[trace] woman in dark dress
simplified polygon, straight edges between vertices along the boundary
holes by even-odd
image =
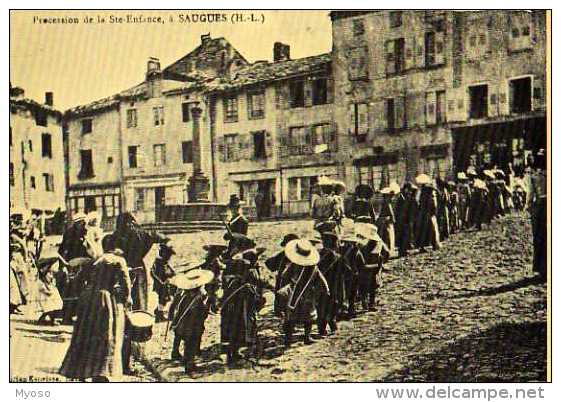
[[[110,236],[105,236],[104,243],[105,254],[98,259],[91,267],[88,273],[88,280],[86,289],[81,294],[77,307],[77,317],[70,345],[59,372],[68,378],[81,379],[91,378],[95,381],[108,381],[110,377],[119,378],[123,375],[122,354],[121,356],[125,327],[125,305],[130,305],[130,281],[125,261],[114,247],[114,239]]]
[[[437,220],[437,194],[435,189],[430,182],[424,182],[421,180],[420,196],[417,222],[418,238],[418,245],[421,252],[424,252],[426,247],[432,245],[433,249],[436,250],[440,248],[440,235]]]
[[[403,187],[402,191],[397,196],[395,212],[396,226],[396,241],[399,252],[399,256],[406,256],[414,244],[413,233],[414,235],[414,223],[417,211],[414,193],[416,187],[411,183],[406,183]]]

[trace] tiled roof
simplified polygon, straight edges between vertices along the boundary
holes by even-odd
[[[308,74],[327,69],[327,65],[331,62],[331,53],[324,54],[297,59],[278,62],[258,62],[242,68],[233,73],[232,77],[228,80],[222,79],[220,84],[216,85],[216,90],[228,90],[250,85],[269,82],[301,75]]]
[[[62,113],[53,107],[46,104],[43,104],[31,99],[27,98],[20,98],[10,97],[10,106],[19,107],[27,110],[32,109],[38,109],[43,111],[56,117],[61,117]]]

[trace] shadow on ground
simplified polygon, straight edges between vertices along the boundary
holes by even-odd
[[[420,356],[407,364],[409,366],[392,373],[381,381],[388,382],[416,381],[429,382],[517,382],[546,381],[546,324],[541,322],[516,324],[501,324],[484,331],[475,333],[467,337],[459,339],[446,347],[430,354]]]

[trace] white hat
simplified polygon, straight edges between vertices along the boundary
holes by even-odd
[[[203,269],[193,269],[186,272],[172,277],[169,281],[170,284],[180,289],[188,290],[198,288],[203,286],[209,283],[213,280],[214,276],[213,272],[209,270]]]
[[[415,180],[420,185],[428,184],[432,181],[430,177],[428,175],[424,174],[421,174],[417,176]]]
[[[372,224],[370,224],[364,223],[366,224],[361,224],[357,226],[355,226],[355,233],[359,236],[361,236],[369,240],[380,241],[382,240],[380,236],[378,235],[376,226]]]
[[[90,222],[94,220],[98,220],[99,219],[99,215],[97,211],[92,211],[87,214],[86,219],[89,223]]]
[[[321,176],[318,178],[318,182],[317,182],[319,186],[330,186],[334,184],[332,180],[325,176]]]
[[[81,212],[78,212],[73,215],[72,219],[74,222],[85,221],[87,218],[86,214],[85,214]]]
[[[467,175],[463,172],[459,172],[457,176],[458,180],[467,180]]]
[[[388,194],[392,193],[392,189],[390,187],[386,187],[380,190],[381,195],[382,194]]]
[[[291,241],[286,245],[285,250],[285,254],[288,259],[293,263],[300,266],[312,266],[317,265],[320,259],[319,253],[317,249],[309,240],[305,239],[296,239]]]
[[[392,192],[396,194],[400,192],[401,190],[400,186],[397,184],[398,183],[394,181],[390,183],[389,187]]]
[[[484,169],[483,174],[486,176],[491,179],[495,179],[495,173],[494,175],[493,171],[489,170],[485,170]]]

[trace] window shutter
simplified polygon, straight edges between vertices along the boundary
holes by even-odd
[[[386,42],[386,74],[391,75],[391,74],[395,74],[396,70],[395,69],[395,41],[391,40]]]
[[[247,118],[250,119],[252,118],[253,105],[252,102],[252,94],[249,92],[248,92],[246,97],[247,109]]]
[[[361,135],[368,134],[369,125],[368,118],[368,104],[364,103],[360,103],[358,106],[358,116],[359,120],[358,129],[359,129],[358,134]]]
[[[408,94],[406,104],[406,113],[408,121],[408,127],[411,128],[420,126],[419,117],[417,114],[417,108],[418,94]]]
[[[379,101],[373,102],[370,105],[370,111],[373,118],[372,121],[373,127],[373,131],[376,132],[383,131],[387,130],[386,107],[386,103],[384,99]]]
[[[348,107],[348,113],[349,117],[348,121],[350,122],[349,129],[348,131],[349,135],[356,135],[357,133],[355,132],[356,122],[355,105],[354,103],[350,103]]]
[[[225,152],[224,137],[221,136],[216,138],[215,147],[215,148],[219,155],[219,159],[221,162],[225,162]]]
[[[401,96],[395,98],[395,120],[396,128],[405,128],[406,124],[405,115],[405,97]]]
[[[445,44],[444,32],[436,32],[435,35],[435,56],[434,54],[435,65],[441,65],[445,64],[445,52],[444,48]]]
[[[327,84],[326,93],[327,103],[329,104],[333,103],[334,95],[334,83],[333,79],[329,78],[327,80]]]
[[[313,85],[311,80],[305,80],[304,83],[304,107],[308,107],[312,106],[313,101],[312,96],[312,85]]]
[[[416,64],[417,67],[422,68],[425,66],[425,55],[424,42],[425,40],[424,33],[417,35],[415,40],[416,50],[415,58]]]
[[[427,92],[426,95],[426,123],[428,126],[435,125],[436,123],[436,93],[434,92]]]
[[[404,41],[404,46],[405,56],[404,54],[405,62],[405,69],[407,70],[415,67],[415,40],[414,36],[409,38],[405,38]]]
[[[273,141],[272,136],[270,132],[266,131],[265,133],[264,131],[265,137],[265,153],[267,158],[268,158],[272,157],[273,153]]]

